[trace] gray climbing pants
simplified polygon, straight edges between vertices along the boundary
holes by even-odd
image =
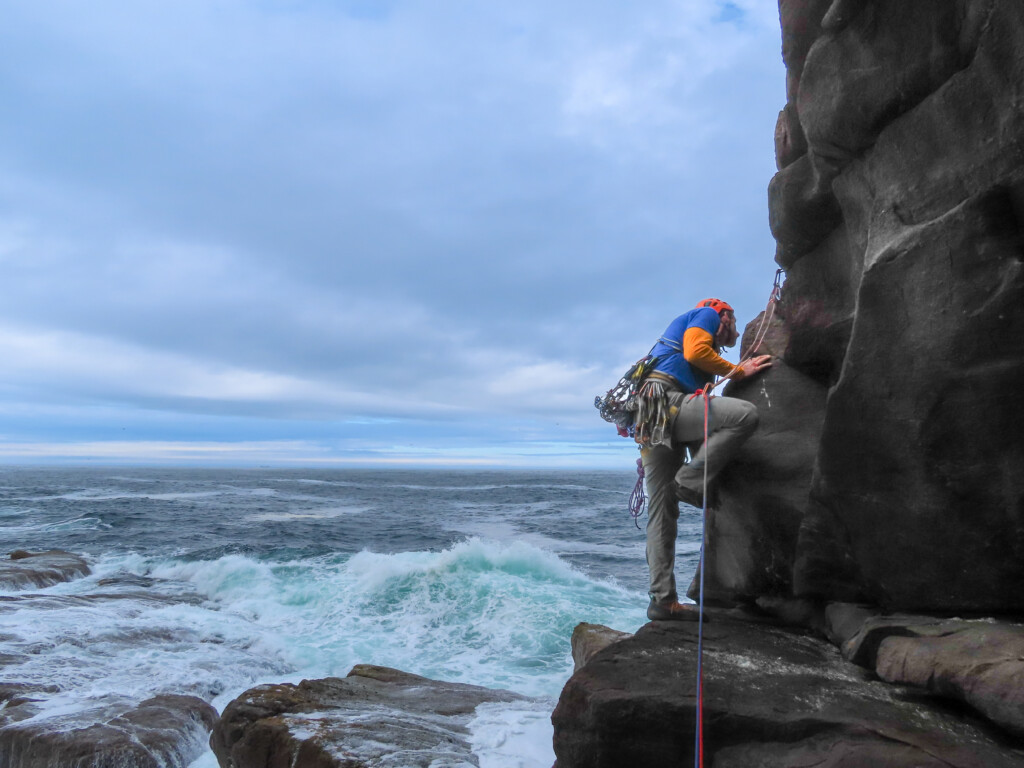
[[[679,392],[670,392],[668,396],[670,409],[676,409],[672,426],[673,445],[669,447],[663,445],[643,449],[641,453],[648,494],[648,520],[646,532],[646,553],[650,576],[650,596],[656,603],[672,602],[678,599],[674,574],[674,564],[679,508],[675,490],[676,482],[703,495],[705,463],[709,482],[723,468],[757,427],[759,417],[755,406],[745,401],[727,397],[715,397],[710,400],[708,424],[709,440],[698,448],[689,463],[684,463],[686,444],[702,443],[704,432],[704,401],[702,397],[692,398]]]

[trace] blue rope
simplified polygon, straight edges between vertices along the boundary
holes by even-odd
[[[703,768],[703,630],[705,573],[706,569],[705,554],[707,535],[708,466],[707,455],[705,455],[704,472],[704,484],[702,518],[702,539],[699,562],[700,575],[699,594],[697,678],[695,756],[694,768]],[[708,429],[710,398],[709,393],[706,388],[703,392],[705,408],[704,431],[704,447],[707,454]]]

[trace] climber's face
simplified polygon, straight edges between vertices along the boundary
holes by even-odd
[[[721,347],[729,348],[735,345],[738,338],[735,315],[732,311],[725,310],[720,314],[721,322],[720,327],[716,335],[716,343]]]

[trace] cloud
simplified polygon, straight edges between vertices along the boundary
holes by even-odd
[[[769,2],[662,0],[640,6],[583,2],[505,4],[306,2],[77,3],[11,5],[0,33],[0,95],[8,109],[0,128],[0,269],[6,298],[0,309],[0,352],[6,355],[1,409],[120,408],[150,433],[169,428],[155,413],[177,414],[198,433],[275,433],[286,422],[299,439],[325,421],[375,420],[429,450],[432,439],[466,439],[468,451],[511,445],[528,433],[535,446],[556,428],[568,445],[602,438],[589,402],[650,346],[674,315],[704,295],[727,295],[744,318],[760,311],[774,270],[765,206],[775,115],[784,98],[777,15]],[[494,418],[491,437],[475,425]]]

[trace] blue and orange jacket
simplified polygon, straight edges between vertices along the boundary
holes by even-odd
[[[715,376],[725,376],[734,370],[734,366],[718,354],[714,340],[721,324],[719,313],[709,306],[690,310],[673,320],[653,348],[651,354],[660,358],[654,370],[674,378],[686,393],[693,393],[714,380]]]

